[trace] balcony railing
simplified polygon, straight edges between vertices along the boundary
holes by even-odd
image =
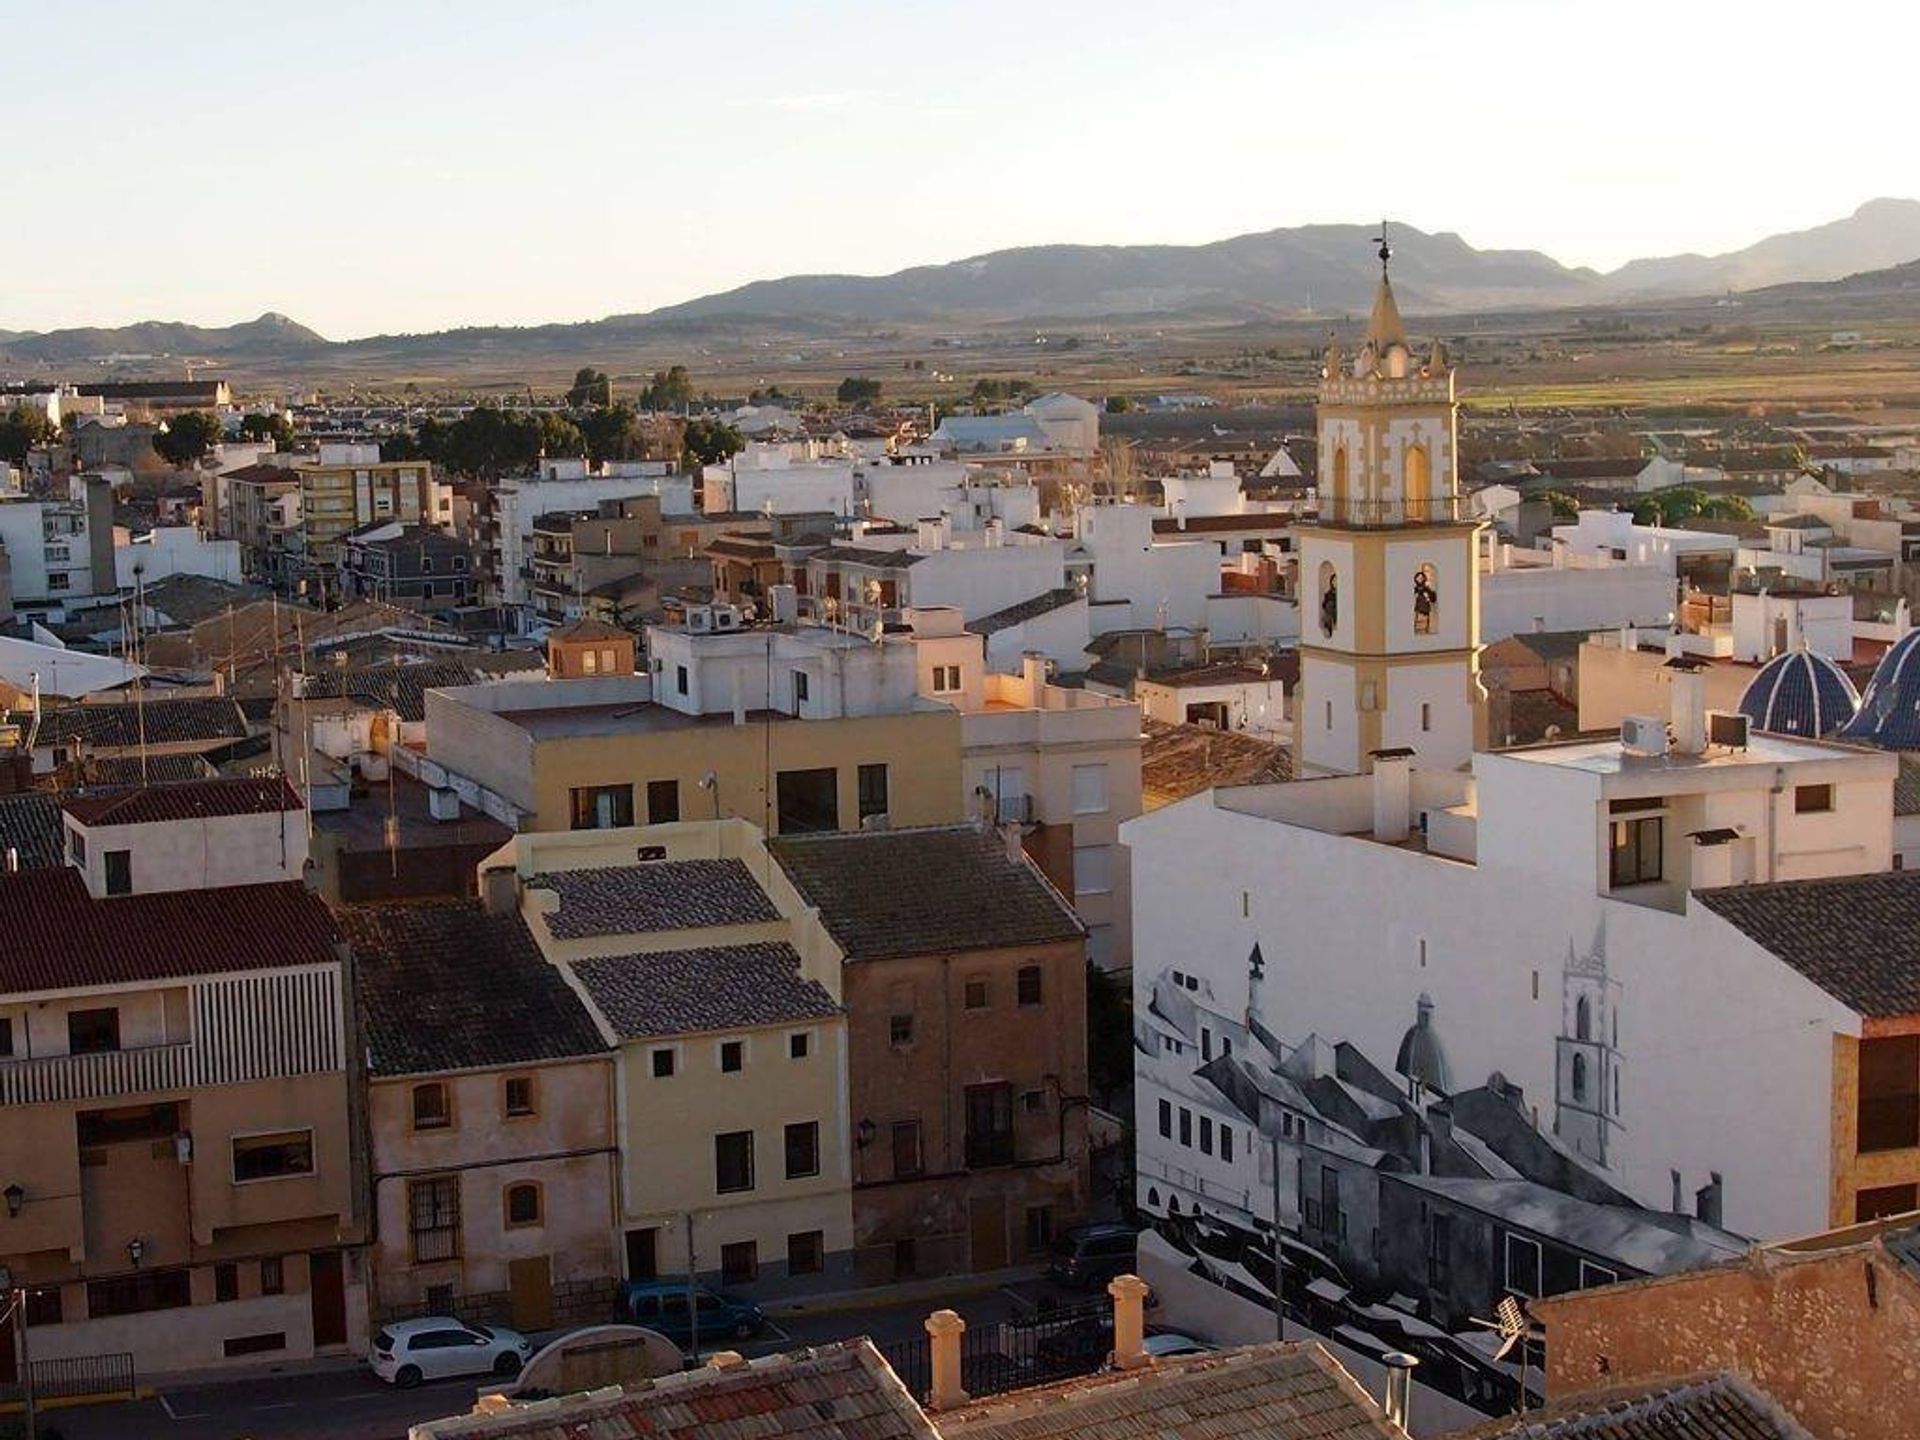
[[[0,1062],[0,1106],[46,1103],[177,1088],[191,1083],[192,1044],[181,1043],[94,1053],[21,1059]]]
[[[1463,523],[1471,518],[1469,500],[1461,496],[1443,496],[1424,499],[1376,499],[1360,497],[1337,498],[1323,494],[1317,504],[1317,521],[1323,525],[1362,528],[1391,528],[1432,524]]]

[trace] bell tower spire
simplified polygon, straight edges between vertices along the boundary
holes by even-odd
[[[1437,342],[1424,365],[1416,360],[1390,281],[1391,245],[1385,220],[1373,240],[1381,267],[1364,343],[1351,363],[1330,343],[1318,399],[1319,462],[1316,516],[1301,528],[1298,580],[1302,600],[1301,703],[1296,706],[1296,758],[1302,773],[1358,773],[1370,769],[1375,750],[1410,748],[1424,767],[1463,765],[1485,740],[1485,692],[1479,680],[1478,533],[1458,489],[1455,373]]]

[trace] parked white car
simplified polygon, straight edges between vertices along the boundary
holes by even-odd
[[[504,1377],[516,1376],[533,1350],[532,1342],[516,1331],[474,1324],[470,1325],[453,1318],[441,1316],[397,1322],[382,1328],[375,1337],[368,1361],[376,1377],[400,1388],[409,1388],[426,1380],[477,1374],[492,1374]]]

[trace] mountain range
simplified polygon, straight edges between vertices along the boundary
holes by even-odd
[[[282,315],[270,313],[236,326],[209,328],[169,322],[24,333],[0,331],[0,360],[57,364],[112,357],[187,357],[234,364],[287,365],[303,361],[367,359],[392,362],[483,351],[496,360],[639,342],[675,334],[716,334],[762,327],[821,333],[871,325],[1049,323],[1115,320],[1295,318],[1364,311],[1377,276],[1371,225],[1307,225],[1190,246],[1031,245],[879,276],[805,275],[758,281],[656,310],[579,324],[465,329],[334,342]],[[1459,236],[1393,224],[1394,280],[1403,308],[1417,313],[1634,303],[1854,279],[1920,259],[1920,200],[1879,198],[1824,226],[1772,236],[1730,254],[1640,258],[1608,273],[1566,266],[1536,250],[1477,250]]]

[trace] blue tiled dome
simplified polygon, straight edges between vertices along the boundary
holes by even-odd
[[[1829,658],[1803,649],[1782,654],[1769,661],[1751,681],[1738,705],[1755,729],[1813,738],[1827,737],[1854,719],[1861,697],[1845,673]]]
[[[1920,630],[1910,630],[1881,658],[1854,719],[1839,732],[1839,738],[1897,750],[1920,750]]]

